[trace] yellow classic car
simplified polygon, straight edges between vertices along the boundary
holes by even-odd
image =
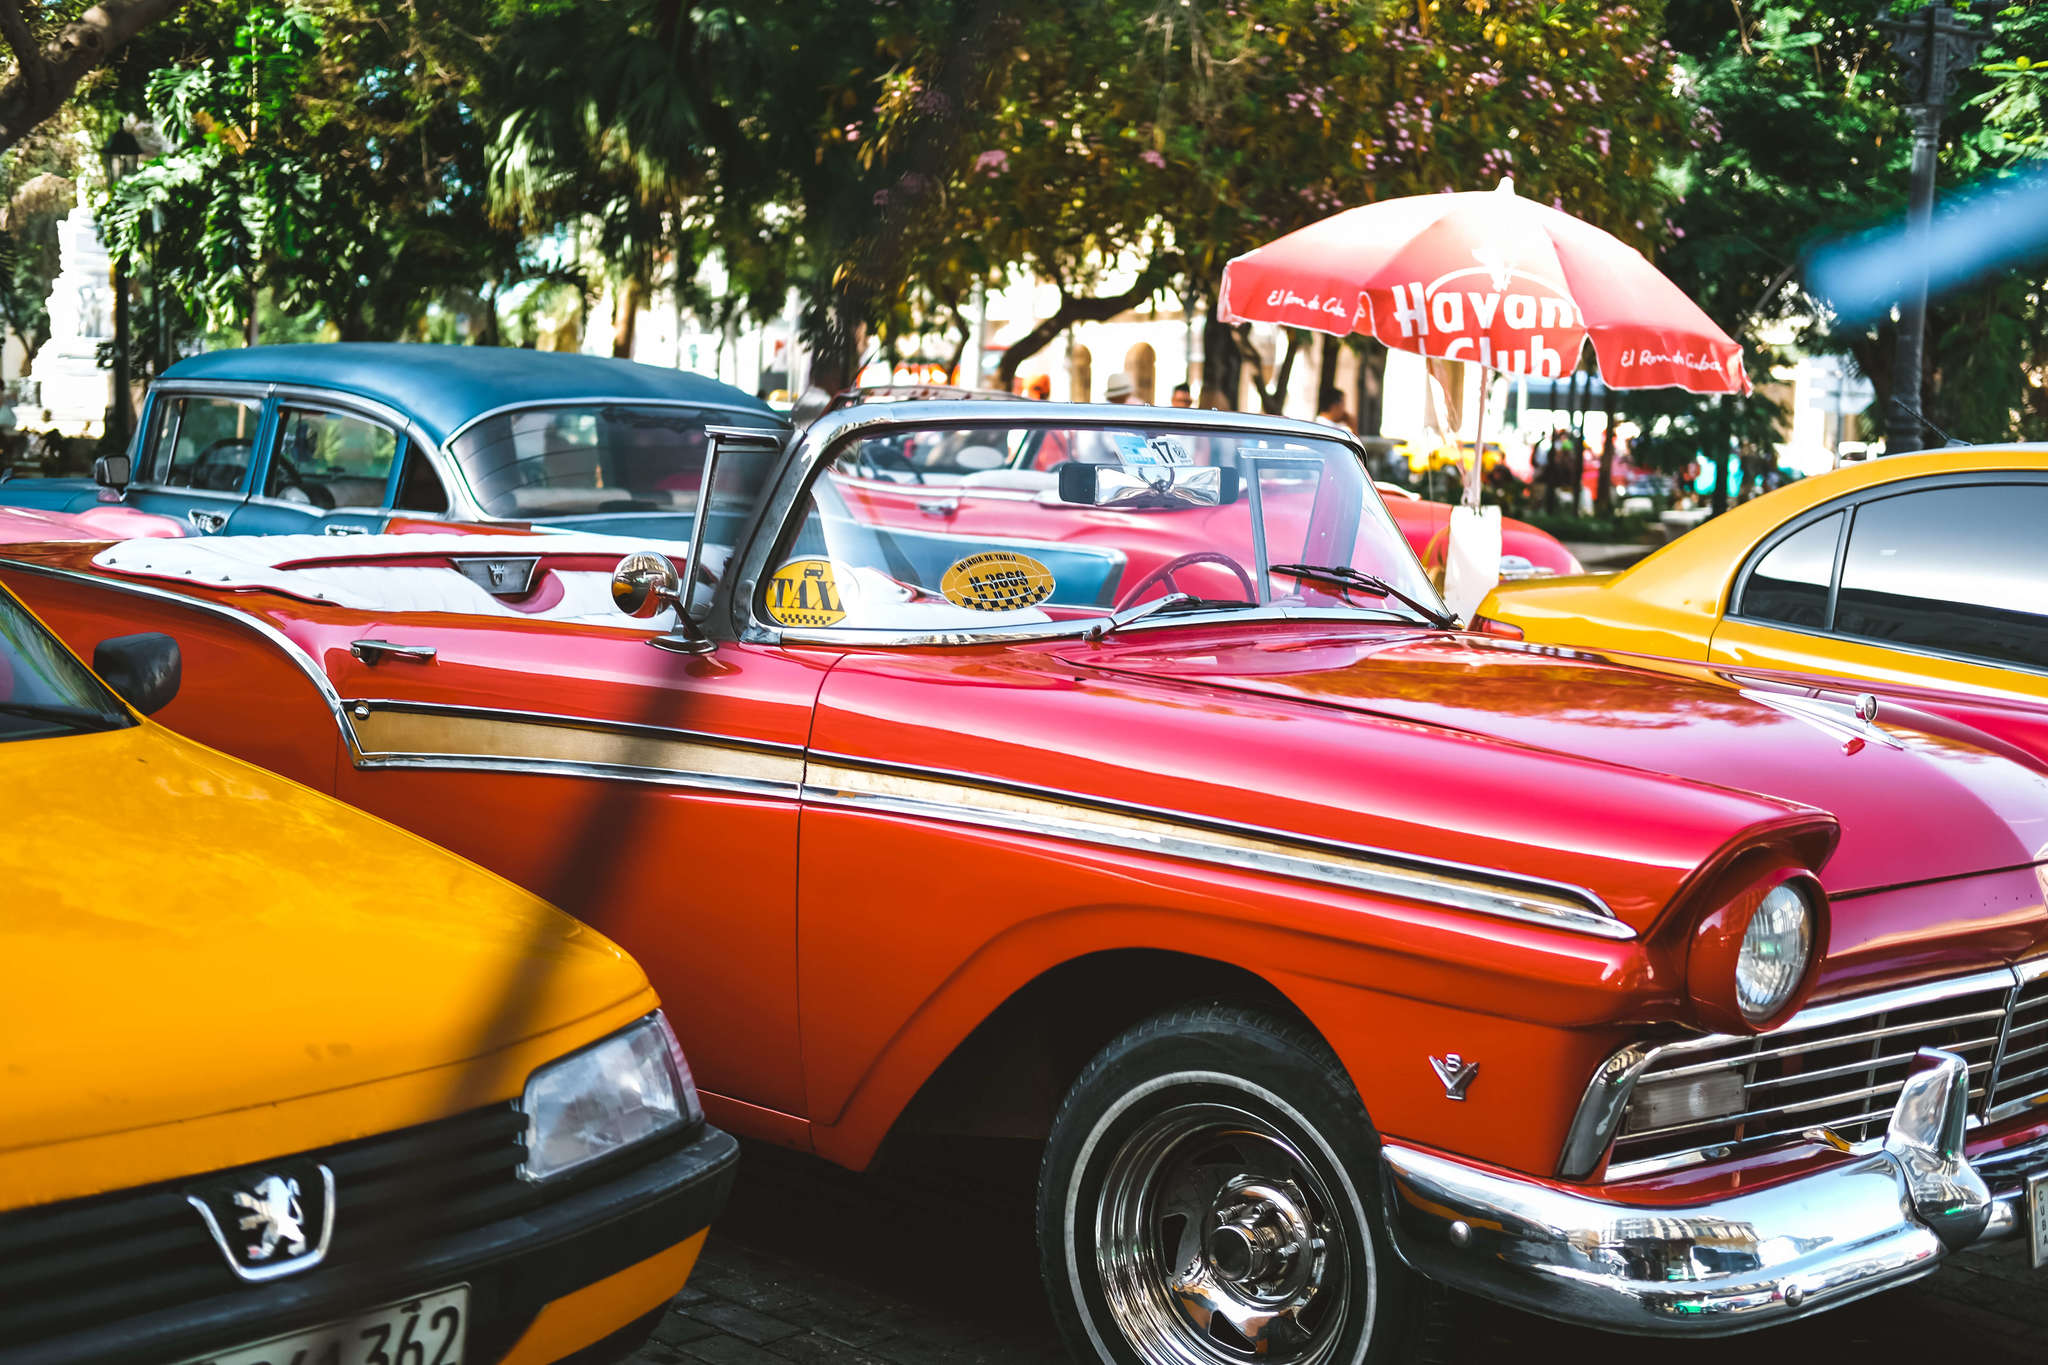
[[[1525,640],[1977,693],[2048,698],[2048,446],[1959,447],[1880,459],[1785,486],[1712,519],[1622,573],[1504,584],[1480,603],[1473,627]]]
[[[687,1276],[729,1185],[737,1146],[705,1123],[688,1069],[641,969],[612,943],[502,879],[354,808],[181,737],[139,716],[168,702],[179,684],[178,648],[167,635],[122,636],[96,652],[97,678],[0,589],[0,889],[0,1357],[10,1364],[203,1361],[213,1365],[448,1365],[617,1359],[635,1348]]]

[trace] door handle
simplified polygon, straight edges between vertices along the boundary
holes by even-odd
[[[324,535],[333,536],[364,535],[369,533],[368,528],[352,524],[338,523],[328,523],[323,526]]]
[[[920,513],[933,517],[945,517],[957,511],[960,505],[958,499],[941,499],[916,502],[916,508]]]
[[[386,657],[395,657],[423,663],[434,661],[437,652],[434,646],[420,645],[407,645],[376,639],[360,639],[350,642],[350,652],[361,661],[373,666]]]
[[[188,522],[195,528],[204,533],[216,533],[226,524],[228,518],[226,514],[195,509],[191,509],[186,513]]]

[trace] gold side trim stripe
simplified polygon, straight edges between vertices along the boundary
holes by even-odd
[[[803,778],[804,762],[801,755],[769,752],[704,740],[658,735],[602,725],[378,708],[354,720],[364,766],[481,766],[673,781],[795,794]]]
[[[1097,805],[1051,793],[1015,790],[951,777],[816,760],[807,765],[803,755],[593,722],[353,703],[362,767],[463,768],[651,782],[752,795],[795,797],[813,803],[1055,838],[1327,884],[1613,939],[1633,939],[1634,931],[1592,900],[1452,866],[1420,867],[1348,845],[1290,840],[1267,831],[1231,831],[1135,810]]]
[[[812,760],[803,787],[804,801],[1055,837],[1274,874],[1461,909],[1613,939],[1634,939],[1634,930],[1607,912],[1561,893],[1490,880],[1449,868],[1417,868],[1343,846],[1294,844],[1281,839],[1228,832],[1174,820],[964,782]]]

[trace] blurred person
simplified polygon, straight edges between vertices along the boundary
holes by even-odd
[[[1179,408],[1191,408],[1193,404],[1192,392],[1189,383],[1176,384],[1171,392],[1170,401],[1172,407]]]
[[[1125,372],[1115,372],[1110,375],[1105,383],[1104,396],[1106,401],[1111,404],[1136,405],[1133,383]]]
[[[1041,373],[1033,377],[1023,391],[1027,397],[1033,400],[1044,401],[1049,400],[1051,388],[1049,375]]]
[[[1314,419],[1318,423],[1348,430],[1354,429],[1348,412],[1342,390],[1335,386],[1327,386],[1322,390],[1319,407]]]

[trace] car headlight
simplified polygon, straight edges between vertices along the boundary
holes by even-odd
[[[1736,959],[1735,972],[1737,1002],[1744,1016],[1753,1023],[1761,1023],[1779,1012],[1798,988],[1808,969],[1814,938],[1814,912],[1806,897],[1791,883],[1780,883],[1765,895],[1750,918]]]
[[[703,1115],[687,1064],[663,1015],[658,1011],[628,1028],[531,1073],[520,1105],[527,1118],[526,1157],[519,1174],[529,1181],[546,1180],[667,1130],[699,1121]]]

